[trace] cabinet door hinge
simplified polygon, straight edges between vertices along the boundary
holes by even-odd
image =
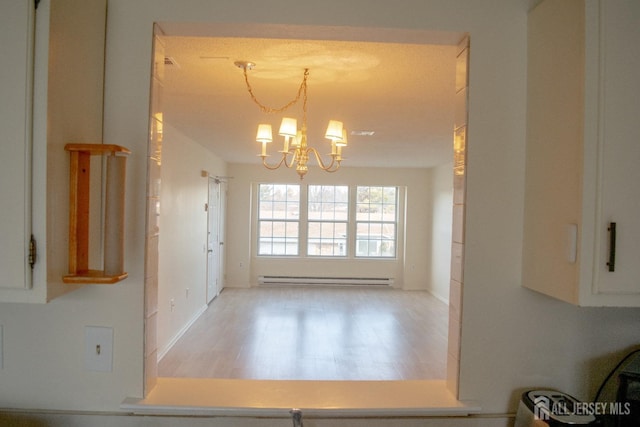
[[[32,234],[29,244],[29,246],[28,261],[30,266],[33,270],[33,268],[36,262],[37,256],[37,247],[35,238],[34,238]]]

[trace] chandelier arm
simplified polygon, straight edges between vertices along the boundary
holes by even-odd
[[[295,151],[293,152],[284,152],[282,153],[283,155],[282,161],[287,168],[291,168],[295,165],[296,161]],[[292,154],[291,161],[289,162],[287,161],[288,155],[288,154]]]
[[[314,147],[307,148],[307,153],[312,152],[314,155],[318,164],[322,170],[329,172],[334,172],[338,170],[340,166],[340,160],[336,160],[336,155],[331,155],[331,162],[329,165],[325,165],[320,154],[318,152]]]
[[[309,73],[308,69],[305,69],[302,81],[298,90],[295,98],[283,106],[279,108],[275,108],[267,106],[263,104],[259,101],[255,95],[251,86],[248,78],[247,67],[243,67],[244,78],[246,83],[247,89],[253,102],[258,106],[263,113],[280,113],[286,111],[290,107],[299,101],[303,93],[305,94],[305,102],[306,100],[306,94],[307,78]]]
[[[286,154],[285,152],[282,157],[278,163],[274,165],[269,165],[266,161],[266,157],[268,156],[259,156],[262,157],[262,162],[263,166],[270,170],[275,170],[281,167],[284,162],[286,166]],[[287,166],[287,167],[291,167],[289,166]]]

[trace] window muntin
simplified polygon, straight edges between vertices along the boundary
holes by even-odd
[[[258,201],[258,255],[269,256],[299,256],[299,240],[300,202],[300,186],[296,184],[259,184],[258,189],[259,194]]]
[[[371,257],[392,258],[396,256],[397,214],[397,208],[398,192],[397,187],[384,187],[358,186],[356,190],[356,244],[355,257]]]
[[[307,242],[307,256],[339,256],[346,257],[348,252],[347,241],[349,214],[349,186],[317,185],[308,185],[308,194],[307,213],[308,219]]]

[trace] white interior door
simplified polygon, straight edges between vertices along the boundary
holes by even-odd
[[[217,291],[218,295],[222,290],[224,286],[225,270],[225,253],[226,253],[224,245],[226,224],[226,183],[218,183],[219,194],[218,203],[218,270]]]
[[[207,235],[207,303],[209,303],[219,294],[221,286],[220,279],[220,231],[220,181],[212,177],[209,178],[208,193],[207,218],[208,218]]]

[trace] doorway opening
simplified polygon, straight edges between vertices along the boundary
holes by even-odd
[[[464,175],[466,143],[466,89],[468,61],[468,39],[459,34],[448,36],[456,39],[456,55],[455,76],[456,83],[455,98],[456,118],[454,126],[453,159],[453,235],[454,239],[451,256],[451,285],[448,296],[449,306],[449,322],[447,362],[447,385],[457,395],[460,324],[460,310],[462,294],[462,271],[464,213]],[[158,313],[157,272],[147,271],[145,276],[151,278],[146,286],[147,300],[147,307],[156,307],[155,311],[145,310],[145,327],[146,331],[157,330]],[[157,342],[148,338],[145,343],[146,369],[146,392],[152,388],[157,376],[157,357],[158,351]],[[158,102],[152,110],[151,124],[153,137],[153,128],[162,128],[162,105]],[[163,51],[161,38],[156,37],[155,49],[156,64],[164,63],[165,55]],[[162,72],[158,71],[158,78],[154,78],[152,99],[159,99],[158,93],[162,91]],[[147,252],[157,250],[157,242],[147,241]],[[326,29],[317,29],[320,40],[327,37]],[[157,209],[159,199],[148,201],[156,204],[150,208],[150,213]],[[220,291],[216,289],[207,292],[207,300],[211,301],[210,296]],[[164,34],[171,34],[170,25],[163,25]],[[161,144],[151,141],[150,143],[161,151]],[[155,291],[148,287],[156,286]],[[149,185],[155,185],[151,179]],[[308,37],[310,32],[303,33]],[[451,137],[448,142],[451,146]],[[155,152],[151,148],[150,153]],[[230,238],[236,238],[230,234]],[[461,114],[460,109],[464,110]]]

